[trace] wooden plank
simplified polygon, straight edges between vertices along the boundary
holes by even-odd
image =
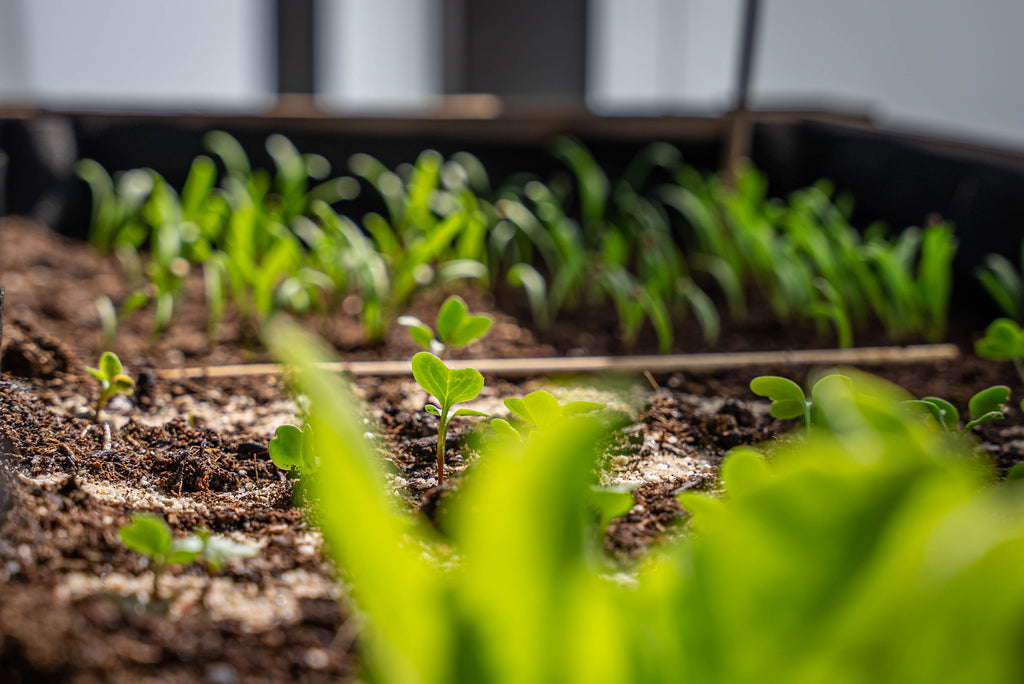
[[[838,365],[906,363],[931,363],[956,359],[959,355],[958,346],[951,344],[893,347],[866,347],[862,348],[632,356],[551,357],[533,358],[450,360],[446,363],[453,368],[473,367],[485,374],[511,376],[525,376],[608,372],[631,373],[635,372],[666,373],[680,371],[713,370],[762,365]],[[244,364],[236,365],[154,370],[158,377],[170,379],[207,378],[279,374],[284,369],[278,364]],[[409,360],[397,361],[363,361],[320,364],[324,369],[360,376],[399,376],[412,374]]]

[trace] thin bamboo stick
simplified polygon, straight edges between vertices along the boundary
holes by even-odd
[[[639,372],[664,373],[678,371],[711,370],[757,365],[767,365],[927,363],[957,359],[959,355],[958,346],[951,344],[893,347],[867,347],[863,348],[632,356],[551,357],[535,358],[452,360],[446,362],[450,368],[472,367],[488,375],[521,376],[610,372]],[[207,378],[280,374],[284,368],[278,364],[265,363],[154,370],[156,376],[168,379]],[[411,374],[409,360],[397,361],[370,361],[340,362],[320,364],[323,369],[361,376],[398,376]]]

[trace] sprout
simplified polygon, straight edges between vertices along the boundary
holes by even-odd
[[[86,367],[86,370],[101,384],[101,392],[97,400],[95,408],[95,416],[98,421],[100,412],[112,397],[118,394],[131,395],[134,390],[134,381],[126,374],[118,357],[112,352],[107,351],[102,354],[99,361],[98,368]]]

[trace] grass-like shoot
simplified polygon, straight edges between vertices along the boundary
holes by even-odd
[[[410,315],[401,316],[396,320],[399,324],[407,327],[412,338],[419,346],[443,358],[449,351],[467,346],[473,342],[482,338],[489,332],[494,322],[493,317],[488,314],[470,314],[464,300],[456,295],[452,295],[441,305],[436,322],[436,331],[419,319]]]
[[[451,420],[457,416],[487,416],[487,414],[470,409],[454,409],[455,404],[473,400],[480,394],[484,385],[483,375],[474,368],[458,369],[449,369],[440,358],[428,352],[418,352],[412,359],[411,364],[414,378],[421,388],[437,399],[439,405],[428,403],[424,410],[439,417],[437,451],[437,479],[440,486],[444,481],[444,469],[446,434]]]
[[[118,394],[131,395],[134,391],[134,381],[124,371],[123,365],[117,356],[112,352],[107,351],[102,354],[99,361],[98,368],[86,367],[86,370],[101,384],[101,391],[95,406],[95,415],[98,420],[100,412],[112,397]]]

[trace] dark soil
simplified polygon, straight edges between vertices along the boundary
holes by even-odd
[[[6,289],[0,386],[0,682],[225,682],[346,681],[357,677],[359,638],[318,537],[293,503],[292,482],[270,462],[267,446],[276,425],[296,421],[295,408],[276,376],[174,381],[163,379],[151,369],[267,360],[244,343],[237,320],[227,320],[212,344],[205,335],[206,315],[198,276],[189,283],[192,304],[180,309],[168,334],[153,344],[146,311],[123,321],[114,348],[138,382],[135,396],[113,400],[104,415],[114,427],[108,435],[89,413],[98,388],[85,370],[102,352],[94,297],[103,293],[120,302],[129,294],[116,260],[21,220],[0,220],[0,286]],[[749,393],[749,379],[764,373],[783,374],[803,383],[814,369],[794,366],[668,375],[627,379],[620,403],[632,418],[609,450],[607,480],[636,486],[632,511],[609,526],[605,542],[609,565],[627,567],[656,544],[677,534],[683,515],[674,494],[716,486],[717,464],[731,447],[768,441],[792,425],[767,416],[765,403]],[[437,425],[421,410],[425,395],[408,379],[361,378],[356,382],[396,489],[412,512],[433,518],[476,453],[462,445],[470,426],[458,425],[448,446],[450,484],[436,487],[432,441]],[[473,310],[490,310],[498,320],[491,335],[465,352],[470,357],[575,355],[622,352],[607,311],[589,311],[544,333],[532,332],[525,303],[504,292],[496,298],[471,290],[463,293]],[[200,526],[261,545],[261,553],[209,576],[198,566],[167,570],[155,598],[146,561],[120,544],[117,530],[137,511],[158,511],[180,535]],[[955,362],[869,368],[919,396],[943,396],[963,408],[973,393],[992,384],[1009,384],[1017,398],[1023,391],[1010,366],[977,359],[968,353],[974,328],[955,326],[964,354]],[[345,359],[406,359],[416,350],[403,330],[397,328],[382,346],[365,346],[354,314],[342,314],[326,329],[312,321]],[[829,346],[803,331],[784,332],[772,322],[756,320],[728,328],[714,351]],[[1017,410],[1006,419],[975,430],[1001,472],[1024,457],[1024,421]],[[501,399],[545,386],[539,378],[493,378],[481,398],[485,411],[501,411]],[[709,351],[692,325],[679,324],[678,351]],[[444,295],[436,292],[414,301],[410,312],[429,320]],[[645,338],[637,351],[650,352],[653,341]]]

